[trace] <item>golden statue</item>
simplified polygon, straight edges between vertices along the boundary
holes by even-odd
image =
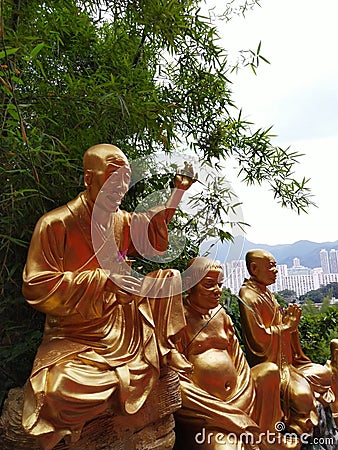
[[[125,270],[113,272],[101,267],[97,251],[93,247],[91,229],[102,228],[116,243],[116,253],[108,255],[114,262],[132,256],[162,253],[166,250],[168,237],[167,227],[184,192],[195,181],[190,176],[176,174],[172,193],[165,205],[157,207],[145,213],[128,213],[118,208],[128,188],[130,177],[130,166],[124,153],[114,145],[100,144],[87,149],[83,159],[85,191],[65,205],[46,214],[38,221],[33,234],[23,275],[23,294],[29,304],[46,315],[45,329],[42,342],[38,350],[30,377],[26,384],[23,417],[23,426],[28,433],[39,436],[43,449],[51,449],[66,435],[73,443],[77,440],[85,423],[109,408],[113,408],[132,414],[140,409],[158,377],[161,364],[165,363],[178,370],[190,370],[191,366],[174,346],[173,338],[185,324],[181,295],[181,276],[176,270],[160,270],[149,275],[142,281],[132,276]],[[136,251],[131,230],[131,222],[138,242]],[[94,204],[97,216],[92,220]],[[165,297],[156,302],[156,296]],[[102,189],[106,194],[100,197]],[[165,284],[165,294],[161,293]]]
[[[283,311],[274,296],[267,287],[275,282],[277,273],[276,262],[272,254],[266,251],[258,249],[247,252],[246,257],[246,263],[250,278],[244,281],[239,293],[242,300],[240,307],[241,323],[247,358],[250,365],[254,367],[263,362],[271,362],[278,365],[280,374],[280,386],[284,421],[288,429],[298,434],[311,433],[313,426],[318,425],[317,407],[317,399],[327,406],[334,398],[331,388],[331,372],[327,367],[313,363],[304,353],[300,344],[298,326],[301,315],[301,308],[295,304],[291,304]]]
[[[332,339],[330,343],[331,360],[327,361],[327,367],[331,370],[332,374],[332,389],[335,396],[334,402],[330,405],[332,412],[333,418],[338,428],[338,339]]]
[[[194,278],[184,280],[191,288],[187,289],[187,295],[184,302],[184,308],[187,325],[178,335],[177,345],[180,352],[184,353],[195,369],[191,374],[179,373],[182,396],[182,408],[175,413],[178,432],[178,441],[182,448],[192,450],[209,450],[272,449],[300,448],[299,439],[290,438],[284,439],[275,428],[282,417],[279,393],[279,373],[277,365],[272,362],[264,362],[251,369],[240,346],[231,320],[219,302],[221,296],[224,273],[222,267],[219,263],[208,258],[198,257],[190,261],[188,267],[195,267],[188,276]]]

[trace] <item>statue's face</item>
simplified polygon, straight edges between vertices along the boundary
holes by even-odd
[[[99,168],[93,172],[92,182],[90,188],[91,201],[95,202],[96,200],[98,206],[107,211],[116,211],[120,205],[124,196],[128,190],[131,173],[129,164],[122,161],[107,160],[105,165],[101,168]]]
[[[209,310],[214,308],[218,305],[220,297],[222,293],[222,285],[224,280],[224,276],[222,270],[218,270],[214,269],[209,271],[203,279],[196,285],[190,289],[190,294],[189,296],[190,302],[200,310],[208,312]]]
[[[129,186],[131,173],[129,165],[123,164],[117,168],[113,166],[108,164],[107,168],[105,172],[105,180],[104,184],[101,188],[99,196],[97,200],[100,202],[100,205],[109,211],[113,211],[117,209],[120,205],[124,196],[128,190]]]
[[[278,271],[276,265],[276,261],[272,255],[267,255],[261,258],[256,258],[252,264],[251,269],[253,278],[258,282],[266,286],[270,285],[275,283]]]

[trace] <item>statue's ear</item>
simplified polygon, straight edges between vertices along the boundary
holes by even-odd
[[[250,274],[251,274],[255,275],[256,273],[257,266],[256,262],[252,261],[254,262],[251,262],[250,267]]]
[[[84,173],[84,184],[86,188],[90,186],[91,186],[92,182],[93,175],[93,171],[90,169],[86,169]]]

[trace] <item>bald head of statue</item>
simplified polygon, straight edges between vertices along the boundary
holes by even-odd
[[[246,263],[247,269],[252,279],[266,286],[273,284],[276,280],[276,276],[278,272],[275,259],[273,255],[269,252],[261,249],[254,249],[247,252],[246,257]]]
[[[115,164],[119,166],[124,164],[128,164],[128,160],[124,153],[116,146],[111,144],[98,144],[89,148],[85,153],[83,157],[83,167],[85,172],[88,170],[105,170],[107,164]]]

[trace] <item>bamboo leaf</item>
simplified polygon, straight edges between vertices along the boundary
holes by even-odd
[[[11,55],[15,53],[20,49],[18,48],[11,48],[1,51],[0,52],[0,58],[5,58],[7,56]]]
[[[45,45],[45,43],[39,43],[30,53],[30,58],[33,58],[37,56],[38,54],[42,49]]]

